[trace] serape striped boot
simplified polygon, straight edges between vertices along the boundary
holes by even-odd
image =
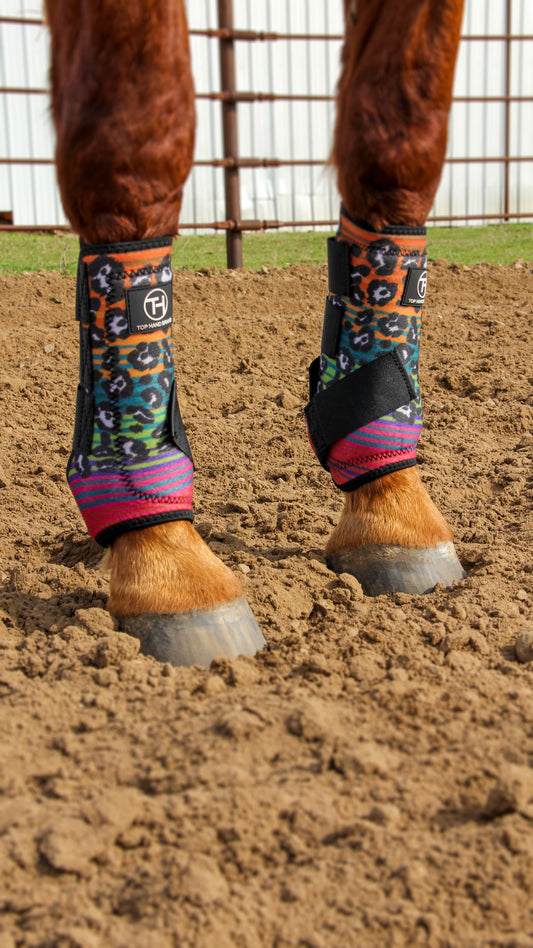
[[[329,293],[326,304],[320,357],[310,366],[310,400],[306,408],[309,437],[317,457],[341,490],[350,491],[387,473],[415,465],[417,443],[422,425],[422,407],[418,374],[418,361],[422,306],[425,298],[427,275],[426,228],[390,227],[379,233],[372,231],[368,225],[352,220],[342,208],[337,236],[328,240]]]
[[[105,547],[123,532],[172,520],[192,520],[193,465],[176,398],[172,338],[172,304],[171,237],[91,247],[82,243],[78,271],[76,315],[80,326],[80,383],[78,389],[73,447],[67,470],[68,482],[90,534]]]

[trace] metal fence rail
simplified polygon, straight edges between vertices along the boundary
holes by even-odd
[[[326,156],[301,155],[244,155],[239,133],[240,108],[283,105],[293,111],[300,106],[309,110],[321,102],[333,109],[334,91],[311,91],[311,75],[305,92],[290,87],[284,91],[245,89],[239,83],[238,57],[258,44],[263,48],[285,43],[289,51],[298,44],[311,44],[315,50],[322,44],[341,46],[341,32],[281,31],[241,28],[234,25],[234,0],[216,0],[218,21],[217,28],[190,28],[191,40],[216,44],[219,73],[219,89],[211,67],[211,87],[197,92],[197,103],[220,108],[219,123],[222,157],[212,134],[209,157],[197,157],[193,166],[193,175],[207,169],[223,173],[224,220],[203,221],[193,208],[180,224],[180,230],[221,230],[226,231],[228,266],[242,266],[242,232],[276,228],[333,227],[337,221],[330,214],[304,215],[291,214],[262,219],[242,213],[242,173],[273,175],[280,170],[320,169],[324,166]],[[439,223],[501,221],[533,219],[533,120],[523,123],[524,110],[533,106],[533,95],[527,93],[525,56],[533,34],[520,27],[525,23],[525,13],[521,12],[522,25],[513,15],[513,0],[502,0],[504,19],[499,30],[465,30],[461,42],[464,60],[468,64],[470,49],[484,45],[499,62],[500,87],[491,90],[487,66],[483,89],[454,90],[452,115],[478,105],[487,119],[489,107],[499,111],[499,149],[479,141],[479,153],[468,154],[468,147],[457,153],[458,130],[454,136],[454,151],[449,149],[443,176],[453,182],[453,175],[461,174],[465,199],[459,211],[449,200],[448,212],[443,211],[440,196],[436,202],[428,222]],[[26,84],[6,81],[0,67],[0,131],[3,101],[4,135],[4,154],[0,154],[0,173],[12,175],[19,166],[51,168],[54,160],[49,156],[14,154],[9,140],[8,97],[23,97],[26,102],[49,94],[45,84],[31,84],[28,68]],[[474,210],[467,168],[477,165],[490,190],[498,189],[498,209],[493,204],[487,209],[484,199]],[[58,222],[22,224],[10,217],[12,209],[3,209],[0,202],[0,229],[57,229]],[[30,16],[0,16],[0,25],[16,25],[28,28],[43,28],[43,20]],[[275,113],[271,111],[272,141],[276,141]],[[273,177],[270,186],[276,208],[276,187]],[[463,121],[466,142],[468,136],[468,121],[466,117]],[[486,65],[490,57],[487,51],[483,60]],[[485,26],[490,21],[487,7]],[[26,140],[31,144],[31,128]],[[500,172],[497,179],[491,167]],[[250,65],[248,82],[253,71]]]

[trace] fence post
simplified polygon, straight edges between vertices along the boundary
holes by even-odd
[[[512,14],[511,0],[507,0],[506,7],[506,25],[505,30],[506,34],[505,51],[505,120],[504,143],[505,153],[504,176],[504,221],[509,222],[510,198],[510,165],[511,127],[511,104],[510,100],[511,92],[511,56],[512,46],[511,42]]]
[[[230,93],[230,97],[222,102],[222,118],[224,158],[238,159],[238,136],[237,103],[232,96],[236,90],[235,65],[235,48],[233,38],[222,36],[220,40],[220,68],[222,92]],[[241,220],[240,186],[238,164],[231,167],[226,167],[224,171],[225,189],[226,221],[236,224]],[[243,264],[242,243],[242,231],[231,228],[231,223],[226,234],[227,267],[231,269],[241,268]],[[218,0],[219,29],[233,30],[233,7],[232,0]]]

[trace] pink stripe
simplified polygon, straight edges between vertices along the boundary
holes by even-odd
[[[183,464],[174,468],[169,468],[165,473],[165,477],[156,474],[152,475],[144,475],[137,472],[129,478],[133,483],[141,485],[149,485],[155,483],[159,483],[171,481],[178,476],[183,477],[189,474],[191,478],[193,473],[192,469],[192,465],[189,467]]]
[[[146,503],[146,498],[140,498],[130,497],[126,487],[121,481],[106,481],[107,489],[96,491],[92,482],[86,482],[80,479],[76,482],[71,482],[70,487],[76,500],[78,499],[82,502],[86,498],[90,501],[91,497],[96,501],[104,499],[106,503],[121,502],[128,501]],[[175,498],[180,498],[185,491],[192,490],[193,479],[191,474],[191,477],[183,481],[178,490],[161,497],[154,496],[148,500],[154,503],[163,503],[167,498],[171,501]],[[133,486],[130,492],[134,492]]]
[[[84,516],[90,510],[105,510],[110,507],[117,508],[132,503],[143,505],[150,504],[160,508],[169,504],[182,503],[183,497],[192,496],[192,486],[187,485],[187,489],[185,488],[178,493],[174,494],[167,494],[159,498],[151,497],[143,497],[125,498],[124,493],[116,494],[108,494],[105,498],[105,503],[95,504],[93,508],[88,503],[86,508],[83,505],[83,497],[78,493],[73,492],[75,501],[80,500],[80,509],[83,507],[81,511]]]
[[[385,458],[381,457],[377,457],[366,459],[358,464],[356,459],[353,459],[350,466],[336,464],[335,459],[330,459],[330,470],[336,481],[347,481],[361,473],[378,469],[383,467],[386,460],[393,464],[396,461],[411,460],[415,460],[417,453],[413,450],[407,451],[395,452],[394,457]]]
[[[377,449],[381,447],[385,448],[395,443],[412,442],[418,439],[408,432],[403,433],[400,431],[393,433],[387,433],[386,437],[379,436],[378,433],[368,432],[364,435],[354,434],[349,436],[342,440],[355,445],[362,444],[366,444]]]
[[[370,466],[374,467],[381,466],[388,462],[392,463],[396,460],[406,457],[416,457],[416,451],[412,448],[402,450],[398,450],[393,452],[385,452],[381,454],[376,454],[372,456],[365,456],[364,454],[341,457],[330,454],[328,458],[330,468],[342,469],[353,465]]]
[[[351,468],[344,469],[339,471],[332,467],[331,470],[331,474],[335,483],[339,485],[346,483],[360,476],[383,468],[383,463],[373,463],[365,466],[358,466]],[[399,462],[415,460],[408,456],[410,455],[406,455],[397,459]]]
[[[379,452],[371,452],[370,455],[362,450],[347,451],[341,452],[332,450],[328,457],[329,464],[338,466],[343,464],[356,463],[372,463],[383,464],[384,459],[390,457],[392,459],[399,455],[416,455],[416,449],[413,445],[408,447],[391,450],[386,450]]]
[[[363,458],[377,456],[381,457],[394,451],[398,451],[409,450],[409,446],[397,448],[391,448],[386,445],[379,449],[373,445],[372,446],[353,444],[344,440],[333,445],[329,453],[329,460],[338,462],[356,460]]]
[[[376,421],[356,430],[358,431],[346,437],[352,437],[356,435],[371,433],[374,431],[385,433],[395,433],[404,432],[413,435],[418,434],[421,429],[421,425],[411,425],[404,422],[387,422]]]
[[[90,477],[86,479],[73,472],[69,477],[69,485],[73,493],[80,493],[87,492],[92,495],[103,493],[107,495],[110,490],[120,490],[122,495],[124,488],[124,475],[117,473],[113,473],[108,476],[95,477],[92,473]],[[161,483],[161,489],[164,489],[166,482],[171,481],[178,474],[187,473],[187,465],[183,464],[173,468],[169,466],[165,473],[165,477],[156,475],[151,476],[143,475],[138,472],[127,475],[127,481],[135,486],[157,482]],[[193,469],[190,463],[189,471],[191,481],[193,476]],[[184,478],[183,485],[188,482]]]
[[[145,502],[123,503],[119,505],[112,505],[101,508],[90,508],[82,513],[90,533],[94,536],[107,527],[122,522],[153,514],[157,514],[162,512],[188,510],[192,508],[192,491],[190,496],[181,498],[180,503],[153,503]]]
[[[99,500],[105,499],[106,505],[121,504],[130,502],[143,504],[152,503],[158,506],[167,503],[173,503],[182,497],[182,495],[192,482],[191,481],[176,493],[163,495],[159,498],[154,497],[150,498],[132,498],[125,494],[125,490],[120,491],[108,492],[103,496],[95,498]],[[81,502],[83,502],[83,493],[79,490],[72,491],[76,500],[79,496]],[[94,492],[89,491],[87,495],[94,497]],[[100,507],[105,507],[105,505],[99,504]]]

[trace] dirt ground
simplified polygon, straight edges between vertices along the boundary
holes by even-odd
[[[238,572],[269,645],[256,659],[217,660],[211,670],[170,668],[138,654],[136,641],[117,631],[105,609],[108,591],[99,548],[87,537],[65,481],[78,367],[73,278],[44,272],[0,279],[1,399],[0,428],[0,948],[354,948],[407,946],[532,948],[533,944],[533,662],[518,662],[513,648],[518,635],[532,629],[532,398],[531,331],[533,265],[462,267],[432,263],[421,354],[426,424],[420,452],[422,477],[454,529],[458,553],[469,574],[465,582],[423,597],[364,597],[357,583],[328,572],[322,550],[343,501],[311,454],[303,422],[307,365],[317,353],[325,295],[326,268],[296,267],[261,273],[201,272],[175,274],[175,339],[181,408],[196,459],[196,524],[216,552]]]

